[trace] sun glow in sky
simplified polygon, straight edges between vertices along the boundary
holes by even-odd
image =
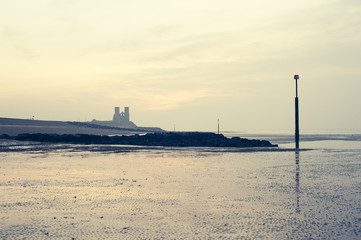
[[[357,0],[306,0],[302,1],[270,0],[213,0],[184,0],[180,1],[160,0],[33,0],[0,0],[0,117],[31,118],[50,120],[107,120],[112,118],[114,106],[130,106],[131,121],[141,126],[157,126],[170,130],[175,125],[178,130],[216,130],[218,117],[224,130],[293,130],[295,85],[293,74],[299,74],[300,117],[301,129],[342,128],[361,128],[361,30],[361,2]]]

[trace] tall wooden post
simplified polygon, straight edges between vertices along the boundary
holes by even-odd
[[[299,75],[294,75],[294,79],[296,80],[296,89],[295,106],[295,145],[296,149],[299,149],[299,110],[298,93],[298,83]]]

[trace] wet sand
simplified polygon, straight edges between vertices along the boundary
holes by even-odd
[[[90,151],[65,146],[38,150],[16,151],[20,146],[13,145],[12,151],[0,152],[0,238],[5,239],[185,239],[358,239],[361,235],[361,157],[359,149],[335,150],[316,150],[297,153],[288,151],[272,152],[210,152],[197,149],[142,148],[137,151]]]

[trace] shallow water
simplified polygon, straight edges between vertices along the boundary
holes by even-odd
[[[46,239],[50,238],[73,239],[361,239],[361,149],[353,143],[342,141],[343,147],[340,142],[333,147],[331,143],[315,142],[300,145],[316,150],[295,152],[290,151],[270,152],[210,152],[195,148],[177,150],[166,148],[142,148],[138,151],[104,151],[98,152],[68,148],[51,148],[47,151],[17,151],[15,146],[12,151],[0,152],[0,239]],[[282,147],[294,147],[289,144]]]

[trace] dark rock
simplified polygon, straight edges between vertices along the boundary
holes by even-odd
[[[2,134],[1,136],[0,134],[0,139],[14,139],[12,137],[6,134]]]
[[[239,148],[244,147],[277,147],[268,141],[262,140],[253,140],[237,137],[228,138],[221,134],[218,134],[206,132],[166,132],[164,133],[148,133],[144,135],[139,135],[137,134],[129,136],[105,136],[82,134],[71,135],[69,134],[60,135],[54,134],[20,134],[13,139],[19,140],[45,142],[65,143],[86,144],[111,144],[130,145],[153,146],[187,147],[235,147]]]

